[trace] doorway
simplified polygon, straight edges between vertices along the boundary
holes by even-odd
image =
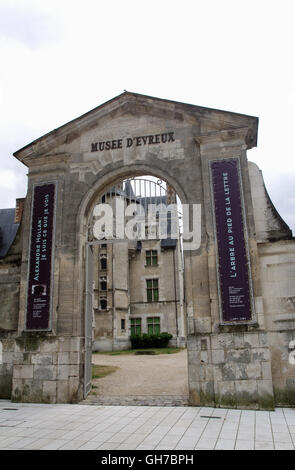
[[[182,249],[182,208],[180,200],[172,185],[151,175],[143,175],[122,180],[106,188],[96,199],[87,227],[85,296],[85,352],[84,397],[91,401],[115,401],[122,404],[128,395],[135,402],[141,397],[140,402],[173,402],[181,400],[182,405],[186,401],[188,393],[186,338],[186,312],[184,270],[184,261]],[[149,343],[152,338],[159,343],[166,336],[166,347],[156,347],[158,343]],[[112,371],[104,377],[104,371]]]

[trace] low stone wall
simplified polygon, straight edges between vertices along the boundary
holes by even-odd
[[[255,409],[274,409],[274,402],[269,350],[267,336],[264,331],[249,331],[243,332],[222,333],[209,335],[199,334],[189,336],[188,342],[189,377],[190,401],[192,405],[209,405],[223,407],[231,407]]]
[[[294,292],[295,280],[295,245],[294,240],[283,240],[271,243],[266,243],[259,245],[259,250],[261,269],[263,303],[265,318],[265,324],[268,335],[271,358],[271,364],[275,401],[278,406],[295,406],[295,365],[291,358],[291,352],[290,345],[295,339],[295,296]]]
[[[81,353],[83,349],[82,339],[78,337],[54,337],[44,334],[32,333],[28,334],[24,333],[15,339],[14,361],[12,383],[12,401],[19,402],[60,403],[72,403],[80,401],[83,397],[82,383],[83,369]]]
[[[1,350],[0,359],[0,399],[10,399],[12,390],[12,382],[14,359],[15,341],[13,333],[3,332],[3,330],[0,334],[0,346]]]

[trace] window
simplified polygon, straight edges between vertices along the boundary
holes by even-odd
[[[104,257],[100,259],[100,264],[101,270],[106,270],[107,268],[107,259],[108,258]]]
[[[131,335],[141,335],[141,318],[131,318]]]
[[[100,290],[102,291],[106,291],[107,289],[107,278],[105,277],[101,277],[100,280]]]
[[[121,319],[121,330],[124,331],[125,331],[125,319]]]
[[[103,310],[107,310],[107,299],[105,298],[100,298],[100,309]]]
[[[148,335],[149,334],[160,334],[160,317],[149,317],[151,318],[147,318]]]
[[[146,266],[154,266],[158,264],[158,255],[157,250],[149,250],[147,251],[146,252]]]
[[[151,280],[146,280],[147,290],[147,301],[150,302],[157,302],[159,299],[158,283],[158,279],[149,279]]]

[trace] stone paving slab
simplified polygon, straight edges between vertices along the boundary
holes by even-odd
[[[227,449],[234,450],[295,450],[295,409],[277,409],[273,412],[181,406],[107,406],[87,404],[83,405],[59,404],[55,405],[39,404],[18,404],[0,399],[0,449],[14,450],[21,449],[46,449],[113,450],[117,449],[126,450],[200,450],[204,449],[217,450]]]

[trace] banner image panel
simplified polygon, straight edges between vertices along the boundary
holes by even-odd
[[[249,269],[249,260],[247,246],[245,238],[244,221],[240,180],[239,163],[238,159],[228,159],[210,162],[212,187],[214,207],[215,226],[218,256],[218,275],[222,320],[224,322],[243,322],[250,321],[252,317],[252,308]]]
[[[54,244],[55,212],[56,183],[48,183],[34,186],[31,225],[29,266],[28,285],[27,297],[26,330],[50,330],[50,317],[52,290],[53,252]]]

